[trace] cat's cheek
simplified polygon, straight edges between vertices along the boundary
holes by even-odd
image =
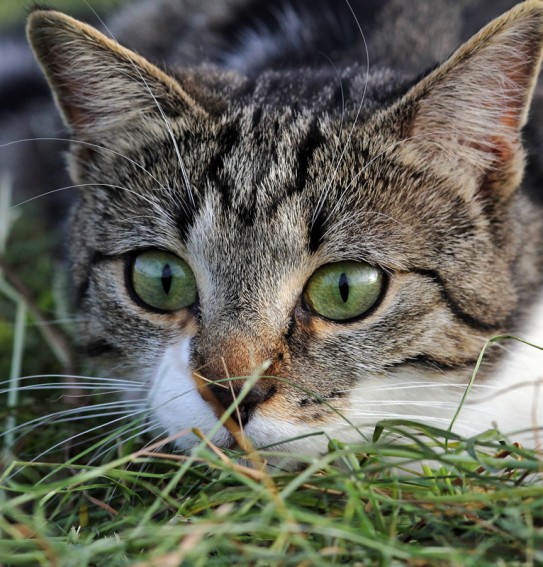
[[[232,444],[232,437],[225,428],[218,425],[217,419],[212,409],[202,398],[193,379],[189,364],[190,338],[181,339],[177,345],[169,347],[165,352],[151,380],[148,402],[153,417],[169,436],[176,437],[173,442],[178,449],[184,450],[192,448],[200,443],[200,439],[190,431],[196,428],[206,435],[212,433],[212,441],[218,446],[224,447]]]

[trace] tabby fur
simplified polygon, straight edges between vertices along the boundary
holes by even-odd
[[[87,25],[53,10],[35,9],[29,17],[28,36],[73,138],[69,160],[72,181],[81,185],[79,200],[72,214],[70,240],[74,295],[81,320],[80,345],[108,371],[137,382],[152,416],[168,434],[179,434],[176,447],[187,450],[198,441],[190,429],[196,426],[222,448],[237,442],[231,428],[217,426],[218,406],[201,386],[232,378],[232,394],[237,397],[248,376],[261,375],[250,394],[265,392],[251,408],[242,430],[256,447],[272,446],[295,456],[322,453],[331,437],[354,441],[370,434],[378,420],[401,416],[447,428],[487,338],[510,333],[543,345],[543,214],[537,127],[524,150],[522,136],[535,90],[535,113],[542,98],[537,83],[543,43],[543,1],[527,0],[493,21],[446,58],[475,23],[469,14],[486,3],[420,1],[413,7],[404,2],[317,2],[327,16],[319,20],[309,2],[273,3],[239,1],[161,1],[129,8],[112,22],[113,34],[144,55],[139,55]],[[543,422],[543,399],[536,384],[543,376],[543,357],[538,350],[510,340],[489,349],[455,429],[471,435],[493,425],[531,444],[538,443],[534,425]],[[387,286],[378,305],[363,317],[348,323],[331,322],[308,311],[302,297],[307,281],[319,266],[343,260],[363,261],[385,270]],[[159,248],[176,254],[190,265],[198,284],[198,305],[170,314],[152,312],[137,302],[126,283],[127,264],[137,251]],[[524,190],[520,190],[528,150],[530,163]],[[367,54],[358,25],[367,33]]]

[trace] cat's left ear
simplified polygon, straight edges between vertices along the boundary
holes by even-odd
[[[121,46],[90,26],[54,10],[35,9],[28,18],[27,34],[35,54],[48,80],[65,123],[78,137],[107,139],[106,133],[125,129],[128,124],[136,124],[141,117],[188,116],[205,116],[206,112],[186,93],[177,81],[139,55]]]
[[[526,121],[529,107],[541,63],[543,40],[543,0],[527,0],[492,22],[454,53],[452,57],[412,88],[392,111],[403,126],[402,137],[405,141],[398,148],[406,162],[457,179],[469,194],[475,192],[482,184],[505,197],[519,185],[523,171],[524,155],[521,144],[521,130]]]

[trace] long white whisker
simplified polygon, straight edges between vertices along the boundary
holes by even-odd
[[[433,383],[423,382],[412,382],[408,383],[386,384],[375,386],[369,386],[363,390],[367,393],[374,392],[380,392],[403,391],[416,390],[420,389],[425,390],[433,388],[440,391],[445,388],[449,389],[453,388],[462,391],[466,390],[467,384],[448,382],[437,382]],[[475,383],[471,388],[484,389],[493,389],[493,386],[486,384],[479,384]],[[350,389],[346,389],[338,390],[339,393],[346,394],[357,390],[357,388],[352,388]]]
[[[104,187],[121,190],[135,195],[149,204],[152,208],[157,209],[157,204],[147,198],[140,193],[131,189],[125,187],[112,184],[100,183],[96,182],[94,183],[77,184],[55,189],[30,198],[23,201],[12,206],[11,209],[13,209],[46,196],[52,194],[62,191],[73,189],[81,189],[91,187]]]
[[[351,5],[349,0],[344,0],[350,10],[359,31],[364,44],[366,59],[366,78],[362,95],[361,101],[359,105],[351,128],[342,152],[338,159],[337,164],[333,172],[329,174],[325,183],[322,194],[318,201],[312,217],[311,226],[313,226],[325,203],[333,181],[345,156],[353,135],[361,113],[367,92],[369,77],[370,62],[368,45],[360,23]]]
[[[66,379],[72,379],[75,381],[80,381],[88,383],[96,382],[97,386],[103,383],[134,385],[134,381],[127,379],[111,378],[95,376],[90,376],[71,374],[38,374],[34,375],[30,375],[19,378],[20,381],[29,380],[43,379],[58,378],[63,380],[58,383],[61,388]],[[0,386],[7,384],[10,384],[10,380],[0,381]]]
[[[114,150],[98,144],[67,138],[45,137],[38,137],[36,138],[27,138],[11,141],[0,145],[0,149],[21,143],[27,142],[44,141],[57,141],[83,145],[119,156],[138,168],[150,177],[154,181],[165,191],[169,189],[164,185],[142,165],[123,154]]]
[[[409,400],[403,401],[388,401],[384,400],[382,401],[369,401],[361,404],[357,402],[357,408],[366,413],[366,407],[373,408],[381,406],[387,407],[398,406],[418,406],[423,407],[456,409],[458,406],[458,402],[437,401],[431,400],[419,400],[415,401]],[[334,406],[334,409],[338,409],[340,411],[345,411],[349,409],[349,405],[343,408]]]
[[[111,439],[109,443],[106,443],[100,447],[100,452],[96,453],[89,462],[90,464],[98,460],[110,451],[117,443],[126,443],[138,437],[143,436],[152,431],[157,429],[159,425],[158,420],[154,419],[155,420],[148,420],[139,424],[140,429],[134,433],[131,431],[131,435],[125,438],[121,438]],[[161,433],[154,438],[160,438],[163,434]]]
[[[423,417],[424,423],[431,423],[447,425],[450,423],[450,418],[445,418],[433,416],[422,416],[419,414],[412,414],[380,412],[362,412],[349,417],[354,420],[363,418],[367,419],[371,418],[373,425],[376,420],[389,419],[396,419],[420,421]]]
[[[14,432],[34,429],[38,426],[52,422],[57,423],[67,421],[82,419],[89,419],[100,415],[99,413],[93,416],[83,415],[99,409],[103,409],[108,411],[113,408],[140,407],[143,400],[128,401],[118,400],[114,402],[108,402],[100,404],[95,404],[81,408],[70,408],[51,413],[20,424],[6,431],[0,433],[0,438]]]
[[[100,424],[90,429],[72,436],[57,443],[33,458],[30,462],[35,462],[62,445],[68,444],[73,440],[98,430],[106,428],[110,428],[111,425],[132,418],[136,418],[149,410],[145,409],[141,409],[139,410],[119,417],[104,424]],[[21,470],[20,468],[19,470],[14,472],[12,476]]]
[[[79,440],[75,443],[70,443],[70,448],[73,449],[80,447],[87,447],[97,441],[112,433],[108,431],[107,434],[101,433]],[[145,434],[146,429],[140,429],[143,427],[149,422],[148,416],[130,423],[130,432],[133,436],[130,438],[135,438],[141,435]],[[125,440],[120,433],[119,436],[112,437],[109,442],[104,441],[100,447],[107,446],[107,443],[110,443],[109,448],[101,454],[104,454],[111,450],[114,446],[127,441]],[[89,464],[97,459],[95,454]],[[110,423],[105,423],[106,428]],[[123,430],[123,425],[118,429]],[[128,430],[124,430],[123,433],[127,431]],[[136,433],[133,433],[135,429]]]
[[[58,383],[38,384],[33,384],[3,389],[0,390],[0,395],[8,393],[14,390],[21,392],[35,391],[52,390],[56,391],[63,389],[68,391],[72,388],[76,388],[79,390],[87,390],[92,391],[97,389],[97,384],[86,384],[78,382],[67,383],[60,384]],[[128,392],[141,391],[141,389],[137,387],[120,387],[117,385],[101,385],[100,388],[101,392],[97,392],[94,394],[84,394],[84,396],[111,394],[113,392]],[[66,395],[66,392],[57,392],[62,396]]]
[[[159,112],[171,140],[177,157],[186,191],[192,205],[194,206],[195,202],[189,178],[181,154],[179,147],[172,128],[162,108],[140,70],[135,63],[131,59],[132,66],[139,76],[149,94],[152,98]],[[104,28],[116,42],[117,41],[114,35],[104,22],[91,6],[91,9],[104,27]]]

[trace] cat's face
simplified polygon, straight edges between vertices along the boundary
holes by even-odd
[[[82,24],[54,12],[33,12],[29,35],[78,143],[73,144],[71,170],[74,181],[85,185],[72,219],[72,254],[74,281],[82,318],[81,341],[89,354],[103,357],[110,370],[139,382],[153,420],[171,434],[187,431],[175,441],[180,448],[190,448],[198,439],[189,431],[196,426],[222,447],[235,444],[233,430],[216,425],[221,409],[240,396],[239,409],[232,415],[255,446],[277,446],[291,452],[315,453],[324,449],[330,436],[355,438],[388,416],[424,417],[446,427],[461,391],[450,386],[466,383],[485,339],[506,329],[518,311],[520,293],[537,285],[539,275],[530,260],[539,244],[539,223],[532,219],[521,196],[515,193],[522,175],[523,159],[519,136],[541,55],[543,11],[540,2],[528,2],[486,29],[436,71],[402,94],[401,81],[382,72],[367,76],[357,68],[345,71],[345,78],[358,93],[343,110],[333,95],[335,75],[321,79],[318,97],[287,91],[308,72],[264,75],[250,86],[242,76],[205,70],[177,73],[175,80]],[[239,394],[248,379],[254,387]],[[490,363],[482,374],[494,372]]]

